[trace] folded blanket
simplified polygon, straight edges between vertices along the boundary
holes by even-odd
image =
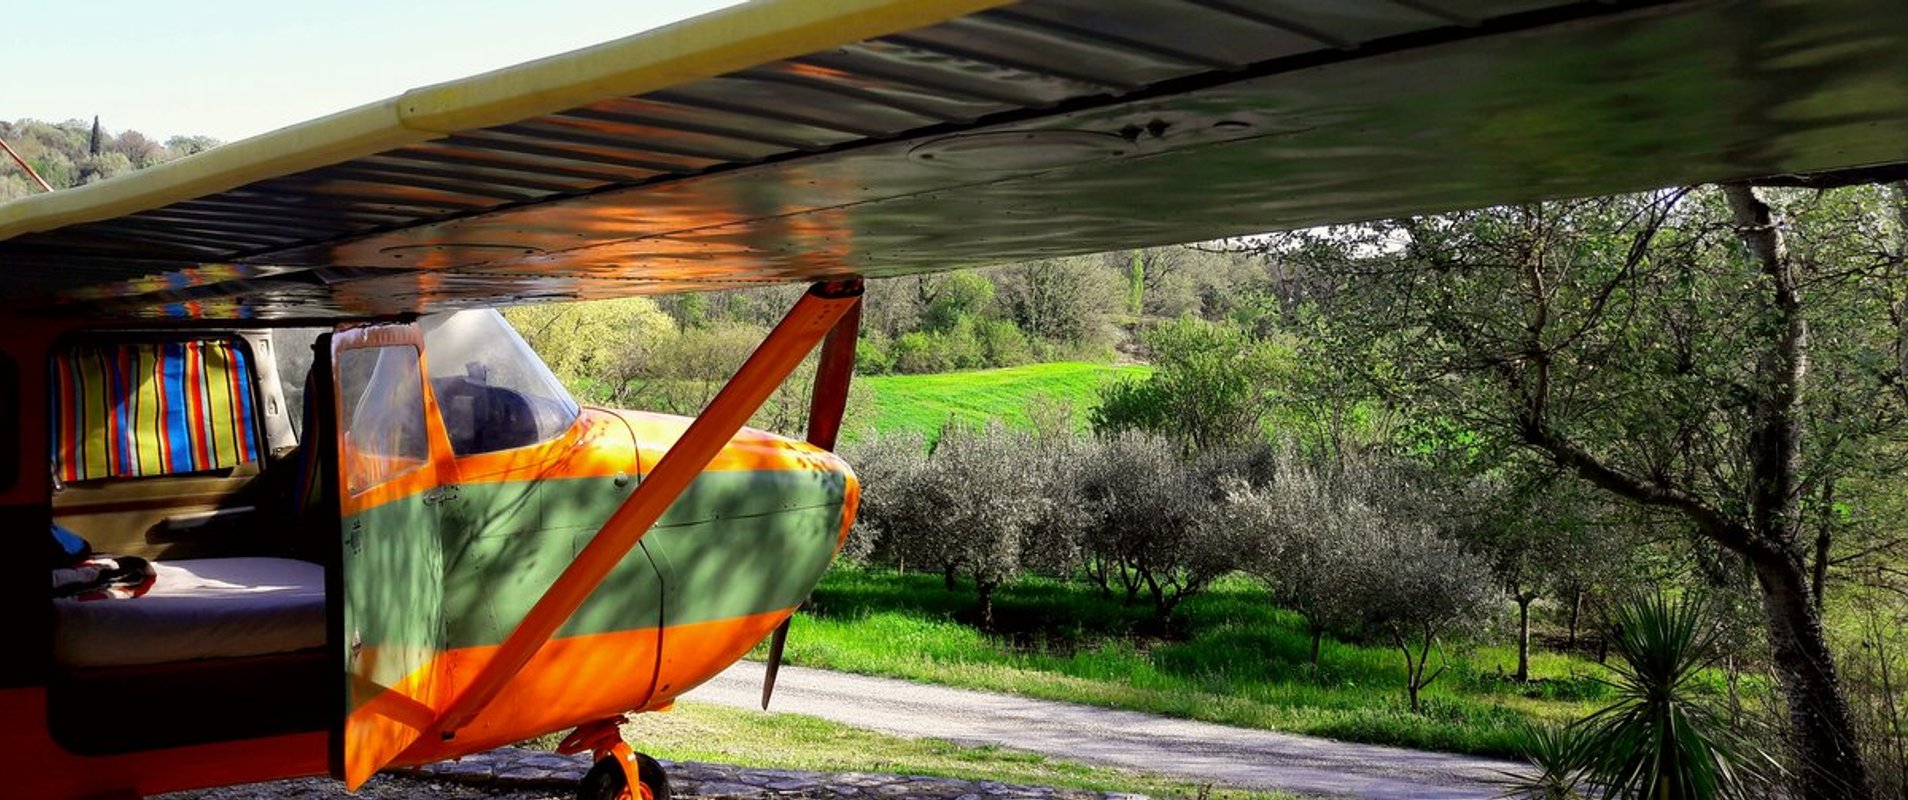
[[[130,556],[107,556],[95,554],[66,567],[52,569],[52,596],[56,598],[73,598],[81,601],[134,598],[144,594],[152,588],[156,579],[156,571],[146,559]]]

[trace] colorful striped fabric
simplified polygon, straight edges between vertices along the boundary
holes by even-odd
[[[226,339],[74,347],[54,357],[53,460],[58,475],[65,481],[151,476],[228,468],[258,458],[253,380],[245,349]]]

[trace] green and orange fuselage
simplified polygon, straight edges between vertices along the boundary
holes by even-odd
[[[791,439],[746,429],[730,442],[582,606],[485,709],[450,738],[428,729],[395,758],[398,765],[431,762],[632,711],[659,709],[733,663],[791,614],[819,580],[852,524],[859,488],[848,466],[833,454]],[[345,498],[341,516],[349,549],[352,528],[438,538],[415,549],[427,553],[441,548],[440,564],[402,560],[412,575],[351,576],[346,605],[378,608],[378,620],[359,620],[347,610],[345,637],[362,678],[350,688],[352,719],[382,718],[397,736],[431,726],[428,713],[463,692],[494,651],[684,430],[689,420],[665,415],[586,409],[568,434],[542,446],[457,459],[454,493],[427,485],[388,485],[362,498]],[[395,585],[422,586],[434,577],[441,586],[440,613],[419,605],[413,618],[395,618],[372,597],[351,597]],[[388,648],[412,643],[389,670],[367,662],[387,657],[362,643],[373,638]],[[356,627],[366,623],[381,625],[374,635]]]
[[[0,688],[0,766],[11,776],[0,797],[79,798],[114,792],[145,794],[307,775],[342,773],[352,731],[394,730],[408,741],[389,765],[415,765],[464,755],[627,713],[660,709],[741,658],[800,605],[831,562],[854,518],[860,488],[850,468],[833,454],[801,442],[747,428],[733,438],[559,631],[478,715],[449,738],[430,728],[434,716],[490,658],[524,613],[646,476],[691,421],[667,415],[586,408],[563,435],[532,447],[446,460],[430,480],[394,481],[357,497],[340,497],[340,524],[381,533],[384,545],[408,542],[442,557],[411,564],[402,574],[351,574],[333,589],[381,610],[385,648],[363,644],[373,634],[347,612],[340,636],[348,711],[342,725],[326,730],[103,755],[81,755],[62,747],[48,732],[48,695],[45,687]],[[417,665],[399,672],[363,662]],[[422,636],[416,648],[401,648],[404,635]],[[376,603],[380,591],[395,595],[391,603]],[[327,687],[296,687],[293,691],[331,692]]]

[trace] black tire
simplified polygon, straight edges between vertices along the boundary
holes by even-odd
[[[626,786],[625,774],[620,766],[613,757],[597,761],[579,783],[577,794],[578,800],[619,800]],[[671,800],[671,790],[668,777],[659,763],[646,754],[636,753],[639,780],[649,788],[653,800]],[[637,800],[641,800],[640,796],[633,795]]]

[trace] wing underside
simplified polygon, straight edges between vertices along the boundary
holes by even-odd
[[[853,3],[757,2],[591,49],[422,90],[120,178],[0,206],[0,261],[8,305],[20,312],[117,317],[361,317],[536,300],[585,299],[859,275],[878,277],[1492,204],[1908,162],[1908,6],[1886,0],[1615,3],[1544,0],[860,0]]]

